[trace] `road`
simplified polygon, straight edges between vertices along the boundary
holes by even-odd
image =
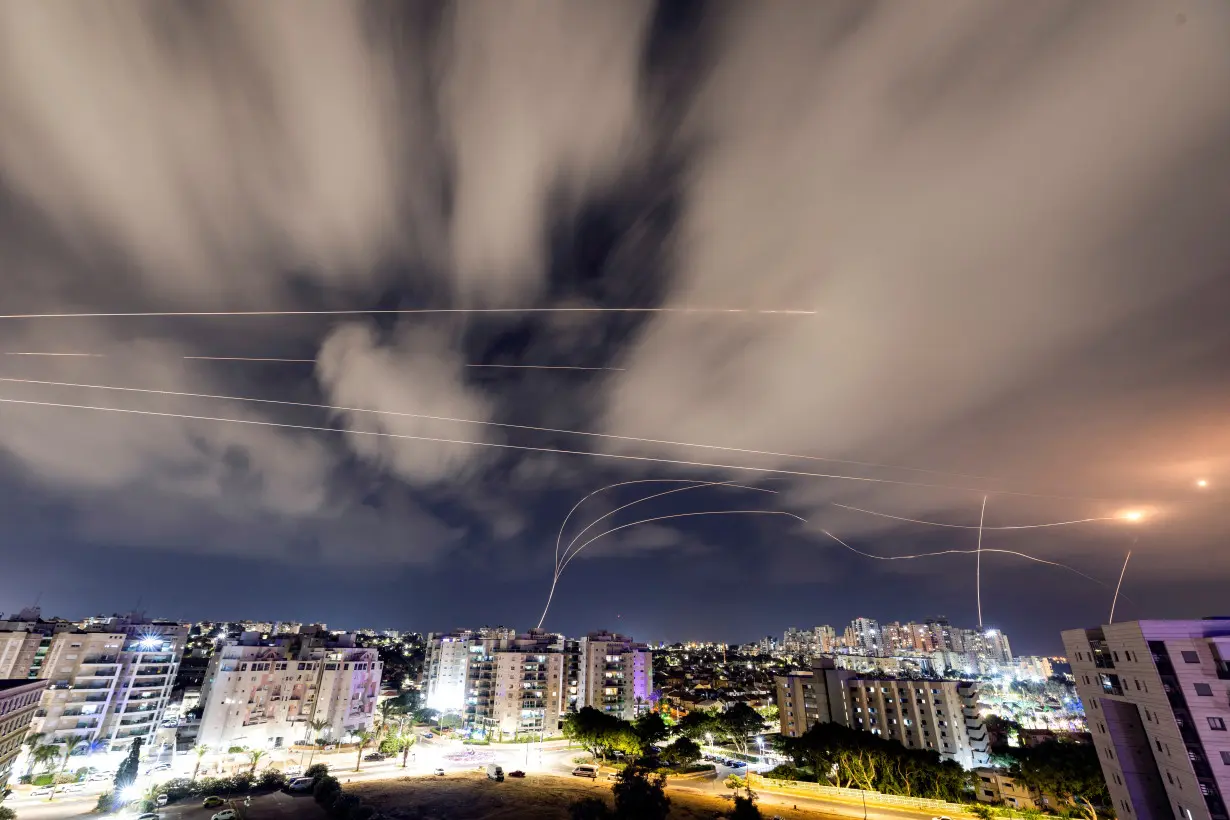
[[[574,759],[584,752],[561,741],[529,744],[500,744],[489,746],[466,746],[458,741],[437,739],[419,742],[403,770],[400,756],[383,761],[364,761],[358,772],[354,771],[357,753],[316,754],[314,762],[327,762],[332,773],[343,783],[375,781],[410,776],[432,776],[437,767],[453,773],[483,768],[490,762],[499,763],[508,773],[519,769],[527,772],[569,776],[576,765]],[[866,806],[832,799],[782,795],[761,790],[758,800],[768,817],[772,806],[795,807],[838,817],[871,820],[918,820],[931,817],[930,812],[911,811],[897,807]],[[59,796],[51,803],[45,798],[32,798],[20,791],[5,803],[19,813],[19,820],[62,820],[90,816],[99,794],[111,786],[101,782],[85,793]],[[242,812],[244,820],[303,820],[307,810],[318,811],[312,800],[278,793],[253,798],[252,810]],[[745,774],[747,770],[721,766],[706,778],[668,783],[668,790],[728,795],[724,782],[728,774]],[[199,800],[191,799],[159,809],[161,820],[209,820],[218,809],[201,809]],[[143,777],[142,786],[173,777],[189,777],[196,758],[179,755],[174,770]]]

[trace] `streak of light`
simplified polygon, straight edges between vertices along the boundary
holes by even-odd
[[[568,553],[584,533],[588,531],[600,522],[625,509],[666,495],[708,487],[726,486],[743,489],[768,493],[777,494],[776,490],[744,485],[724,481],[722,482],[709,482],[695,483],[690,486],[678,488],[660,492],[634,500],[610,511],[596,519],[575,535],[564,551],[564,563],[568,558]]]
[[[312,358],[249,357],[243,356],[182,356],[177,358],[184,360],[293,363],[314,364],[317,360]],[[597,371],[624,371],[624,368],[589,366],[537,365],[476,364],[465,364],[464,367],[481,368]],[[5,351],[2,355],[13,356],[106,358],[109,354],[76,352],[47,352]]]
[[[230,401],[236,401],[348,412],[359,412],[383,415],[542,432],[705,449],[864,466],[960,477],[996,480],[990,477],[895,465],[702,444],[621,435],[430,415],[396,411],[349,407],[303,402],[140,388],[120,386],[5,377],[0,377],[0,382],[94,389]],[[849,477],[854,480],[980,492],[969,488],[882,479]],[[760,472],[819,477],[840,477],[765,468],[729,467]],[[621,457],[670,463],[691,463],[645,457],[623,456]],[[1033,494],[1001,491],[1011,495],[1029,495]],[[1050,498],[1068,498],[1064,496],[1041,495]],[[701,464],[700,466],[721,467],[717,465]]]
[[[890,561],[897,560],[906,560],[952,554],[974,554],[978,550],[968,550],[952,549],[925,553],[894,556],[882,556],[869,553],[856,549],[826,530],[821,529],[823,533],[847,549],[860,555],[878,560]],[[1040,563],[1065,569],[1102,586],[1109,587],[1106,583],[1083,572],[1069,565],[1044,559],[1017,551],[994,548],[986,548],[981,552],[1013,555]]]
[[[981,601],[981,566],[983,526],[987,501],[987,497],[985,494],[982,501],[980,517],[980,523],[978,529],[977,547],[976,568],[976,588],[977,604],[978,626],[980,631],[983,627],[983,623]]]
[[[648,313],[710,315],[738,314],[745,315],[818,315],[816,310],[787,310],[735,308],[607,307],[563,307],[541,308],[433,308],[399,309],[305,310],[193,311],[107,312],[21,314],[0,314],[0,319],[128,318],[175,317],[228,317],[402,315],[463,314],[467,313],[488,314],[583,313]]]
[[[537,628],[541,628],[558,582],[560,569],[560,545],[562,541],[562,536],[571,517],[582,504],[593,496],[618,487],[644,483],[683,483],[689,485],[688,489],[704,486],[721,485],[775,493],[776,491],[725,482],[698,483],[691,479],[638,479],[614,483],[594,490],[575,503],[564,518],[559,530],[555,547],[555,557],[553,579],[546,606]]]
[[[1037,524],[989,527],[979,527],[971,525],[961,525],[923,520],[897,516],[833,502],[829,502],[834,506],[875,516],[908,522],[940,527],[976,530],[1015,530],[1041,528],[1061,526],[1100,521],[1120,520],[1123,516],[1094,517],[1090,518]]]
[[[789,517],[805,523],[805,519],[791,513],[771,510],[720,510],[672,514],[644,519],[618,526],[598,534],[584,542],[563,564],[560,568],[560,574],[569,561],[582,551],[588,545],[605,536],[630,527],[665,520],[687,517],[692,517],[710,515],[768,515]],[[551,601],[549,596],[547,605],[539,622],[539,629],[544,621]]]
[[[9,403],[177,417],[189,419],[260,425],[278,428],[347,433],[514,450],[590,456],[600,458],[714,469],[722,469],[791,477],[826,478],[866,483],[938,489],[972,493],[1084,501],[1109,501],[1104,498],[1058,495],[1006,490],[990,490],[961,486],[881,478],[824,473],[645,456],[452,439],[373,431],[366,431],[262,421],[121,409],[117,408],[11,399],[0,400]],[[358,412],[532,430],[651,442],[656,440],[603,434],[407,413],[289,401],[135,388],[0,377],[0,382],[75,387],[302,407],[348,412]],[[713,447],[709,445],[683,445],[699,447]]]
[[[1128,564],[1132,551],[1129,547],[1117,584],[1116,583],[1115,592],[1113,597],[1108,620],[1108,624],[1113,624],[1114,614],[1117,602]],[[1137,541],[1134,538],[1133,547]]]

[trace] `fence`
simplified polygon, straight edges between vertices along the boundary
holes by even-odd
[[[970,807],[939,800],[890,795],[872,791],[836,787],[801,781],[780,780],[749,773],[749,784],[753,788],[777,792],[787,792],[801,796],[821,797],[859,803],[865,800],[878,806],[894,806],[928,811],[937,816],[959,817],[971,817]]]

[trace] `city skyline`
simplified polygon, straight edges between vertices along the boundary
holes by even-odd
[[[1219,615],[1230,579],[1230,424],[1229,273],[1230,5],[1206,3],[959,3],[943,16],[910,4],[612,3],[329,3],[289,13],[264,4],[119,3],[102,34],[90,9],[52,1],[3,5],[0,30],[14,33],[0,70],[0,234],[5,282],[0,327],[0,603],[13,610],[41,601],[48,612],[141,609],[188,621],[231,613],[444,631],[469,621],[511,623],[579,634],[606,628],[652,640],[752,640],[792,623],[845,621],[861,612],[900,622],[944,611],[956,623],[1003,627],[1023,653],[1054,654],[1061,630],[1084,623],[1115,620]]]

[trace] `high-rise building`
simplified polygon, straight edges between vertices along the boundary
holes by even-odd
[[[590,634],[578,641],[577,708],[589,706],[625,719],[632,719],[649,706],[649,699],[652,688],[652,653],[647,645],[618,634],[601,632]]]
[[[20,753],[30,725],[40,702],[42,693],[48,684],[46,680],[21,679],[0,679],[0,795],[4,792],[11,774],[13,763]]]
[[[258,632],[246,632],[237,640],[228,640],[211,657],[200,699],[204,706],[197,742],[219,750],[238,745],[258,749],[279,748],[299,741],[321,736],[338,740],[372,726],[383,666],[375,649],[355,647],[353,636],[308,631],[265,638]],[[323,729],[312,729],[313,722],[325,722]]]
[[[1230,619],[1193,620],[1124,622],[1095,628],[1064,631],[1063,639],[1116,814],[1132,820],[1226,820],[1226,798],[1230,791]]]
[[[934,751],[968,769],[986,765],[988,745],[987,735],[977,708],[978,694],[976,685],[967,681],[902,679],[866,677],[836,667],[831,659],[820,659],[809,672],[797,672],[776,678],[781,734],[792,737],[800,736],[816,723],[832,722],[897,741],[910,748]]]
[[[35,607],[10,620],[0,622],[0,666],[10,678],[42,679],[49,682],[31,727],[54,743],[74,734],[103,743],[112,750],[123,749],[136,737],[151,743],[161,722],[182,655],[187,629],[178,623],[150,621],[138,615],[90,619],[88,627],[61,620],[43,620]]]
[[[883,652],[883,645],[881,629],[877,621],[866,618],[858,618],[851,622],[850,631],[855,643],[851,648],[860,651],[863,655],[878,656]]]

